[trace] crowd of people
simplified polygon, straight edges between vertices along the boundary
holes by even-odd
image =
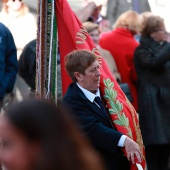
[[[57,94],[59,101],[57,104],[46,100],[34,99],[35,93],[36,59],[36,28],[35,19],[30,12],[23,0],[3,0],[3,5],[0,15],[0,69],[0,106],[1,110],[0,125],[0,142],[1,146],[0,155],[0,160],[3,170],[43,170],[47,169],[52,170],[56,169],[69,170],[130,170],[130,162],[135,163],[135,158],[140,163],[142,159],[141,151],[137,143],[127,136],[116,130],[110,119],[109,114],[100,92],[100,76],[101,78],[100,66],[95,54],[87,50],[74,50],[65,56],[65,68],[72,81],[67,90],[66,94],[62,95],[62,81],[59,54],[58,55],[57,77],[58,89]],[[146,155],[147,170],[169,170],[170,146],[170,135],[169,131],[170,125],[170,44],[168,34],[163,19],[159,16],[152,14],[148,1],[138,1],[108,0],[107,14],[106,17],[100,14],[102,5],[97,6],[94,2],[90,2],[84,7],[75,13],[85,29],[86,29],[94,44],[101,54],[106,62],[110,71],[119,85],[126,84],[126,89],[122,89],[137,112],[145,149]],[[16,95],[14,91],[18,77],[25,81],[29,89],[29,94],[24,101],[18,103],[12,102]],[[126,157],[122,151],[123,147],[127,153]]]

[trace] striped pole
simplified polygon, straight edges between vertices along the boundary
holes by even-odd
[[[55,101],[57,101],[57,58],[58,48],[57,27],[56,23],[55,6],[55,0],[38,0],[38,8],[37,12],[38,14],[37,23],[38,27],[37,34],[37,46],[36,44],[37,49],[36,62],[36,98],[43,98]]]

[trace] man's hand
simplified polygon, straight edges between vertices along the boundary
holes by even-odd
[[[134,165],[135,162],[135,156],[136,156],[138,161],[140,162],[142,161],[141,154],[138,144],[128,137],[126,137],[124,144],[126,152],[127,152],[127,157],[130,162],[131,160]]]

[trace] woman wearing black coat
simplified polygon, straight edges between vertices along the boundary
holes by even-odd
[[[167,35],[165,28],[163,19],[157,16],[152,16],[146,21],[145,25],[146,24],[142,32],[140,43],[135,52],[135,65],[138,77],[138,92],[139,114],[139,119],[144,142],[146,149],[146,155],[148,170],[167,170],[168,168],[169,147],[170,141],[170,85],[170,44],[166,41]]]

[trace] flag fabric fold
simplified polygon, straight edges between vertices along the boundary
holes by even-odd
[[[142,163],[140,163],[144,170],[146,168],[145,157],[145,153],[140,128],[136,111],[128,100],[110,71],[105,61],[102,57],[100,53],[95,46],[93,42],[85,29],[74,13],[71,9],[67,1],[65,0],[56,0],[56,14],[57,22],[60,53],[61,68],[63,93],[64,95],[68,87],[71,82],[71,80],[67,74],[65,69],[64,62],[64,57],[70,52],[74,50],[81,49],[86,49],[91,51],[97,55],[99,62],[101,66],[101,70],[100,91],[106,102],[110,116],[114,125],[118,131],[128,136],[138,143],[142,154],[143,159]],[[138,169],[135,164],[131,164],[131,170],[136,170]]]

